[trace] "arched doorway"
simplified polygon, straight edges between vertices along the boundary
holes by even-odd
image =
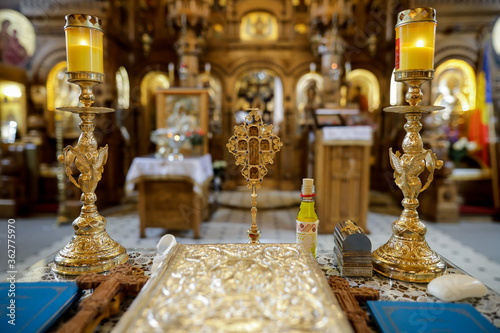
[[[488,109],[485,102],[487,92],[482,71],[476,78],[476,73],[469,63],[460,59],[449,59],[437,67],[432,85],[432,99],[435,105],[445,106],[444,110],[430,115],[426,124],[429,131],[430,142],[436,146],[441,147],[441,159],[454,162],[450,178],[455,181],[458,194],[461,198],[461,204],[465,206],[474,206],[497,205],[498,186],[496,164],[491,164],[490,151],[490,141],[488,129]]]
[[[470,116],[469,110],[474,110],[476,101],[476,82],[474,69],[465,61],[457,59],[450,59],[438,66],[436,70],[432,88],[433,104],[446,107],[443,111],[433,114],[434,120],[434,125],[447,127],[459,138],[467,135],[466,128],[458,129],[462,125],[468,123]]]
[[[303,177],[313,178],[314,155],[315,131],[319,126],[318,119],[315,111],[323,106],[324,77],[314,71],[312,71],[301,76],[296,85],[296,134],[301,136],[299,140],[302,154],[301,158],[297,159],[300,161],[300,172]]]
[[[366,105],[368,113],[375,113],[379,109],[380,103],[380,86],[377,78],[375,74],[368,70],[364,69],[356,69],[349,72],[346,76],[348,81],[351,85],[349,91],[347,95],[347,102],[353,104],[359,104],[359,93],[367,99],[367,105]]]
[[[77,85],[69,83],[66,75],[67,65],[66,61],[61,61],[54,66],[49,73],[47,80],[47,110],[46,114],[47,126],[47,134],[53,138],[56,136],[55,131],[56,127],[55,122],[60,121],[62,133],[62,137],[68,139],[75,139],[79,137],[81,132],[79,128],[80,119],[79,115],[68,112],[57,111],[55,108],[65,106],[78,106],[80,90]]]
[[[141,96],[140,100],[141,104],[141,116],[142,122],[138,136],[140,140],[139,154],[143,155],[151,152],[154,150],[153,145],[150,140],[150,135],[152,130],[156,129],[156,91],[160,89],[166,89],[170,87],[167,73],[160,71],[151,71],[146,74],[141,81],[140,88]]]
[[[129,167],[131,164],[133,155],[133,151],[130,137],[130,133],[127,127],[127,121],[129,125],[132,117],[128,117],[128,111],[130,107],[130,81],[128,73],[124,66],[120,66],[116,72],[115,77],[117,93],[117,99],[115,115],[117,124],[124,144],[122,147],[123,159],[123,168],[127,173]]]
[[[319,74],[315,72],[309,72],[300,77],[296,86],[296,116],[297,134],[301,133],[304,126],[314,126],[314,120],[308,109],[309,108],[315,109],[319,107],[323,104],[322,99],[322,93],[324,89],[324,78]]]
[[[428,116],[427,120],[428,130],[431,134],[430,139],[433,144],[440,143],[444,147],[449,147],[449,149],[443,149],[443,157],[453,161],[457,168],[461,165],[469,167],[481,167],[481,161],[475,158],[474,154],[473,147],[472,140],[469,144],[470,122],[471,116],[475,109],[476,99],[476,78],[474,69],[464,60],[456,59],[450,59],[438,66],[436,70],[432,88],[432,96],[433,104],[445,107],[442,111],[434,113]]]
[[[117,100],[117,110],[125,110],[129,108],[130,104],[130,82],[127,70],[122,65],[117,71],[115,75],[118,99]]]
[[[235,86],[236,97],[233,111],[235,123],[241,123],[246,115],[247,108],[258,108],[260,111],[265,123],[274,125],[274,130],[278,131],[279,127],[283,120],[284,115],[283,104],[283,87],[281,79],[274,71],[267,69],[252,69],[241,74],[237,80]]]
[[[234,93],[235,97],[232,106],[232,124],[238,124],[244,121],[248,108],[258,108],[263,120],[267,124],[272,124],[274,132],[279,135],[280,129],[282,126],[284,118],[283,95],[283,84],[280,76],[274,70],[266,68],[252,68],[243,71],[238,75],[234,85]],[[270,167],[262,185],[268,188],[276,187],[279,185],[280,167],[280,158],[275,158],[276,164]],[[246,184],[243,177],[238,175],[235,179],[237,184],[241,185]],[[228,163],[234,163],[234,159],[231,157]]]

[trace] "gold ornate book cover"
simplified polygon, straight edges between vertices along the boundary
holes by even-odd
[[[115,328],[115,332],[153,332],[157,331],[182,332],[350,332],[353,331],[328,284],[323,273],[310,253],[297,244],[216,244],[214,245],[178,245],[172,249],[156,272]]]

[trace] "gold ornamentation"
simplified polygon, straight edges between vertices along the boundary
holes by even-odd
[[[252,206],[251,210],[252,216],[252,226],[247,232],[250,241],[248,242],[254,244],[259,243],[260,233],[256,223],[257,206],[257,196],[256,189],[260,187],[264,177],[268,171],[265,165],[274,163],[273,159],[276,152],[280,151],[283,144],[278,136],[274,135],[273,130],[273,125],[264,124],[261,116],[257,113],[258,109],[247,109],[250,111],[243,124],[235,126],[234,135],[231,137],[226,145],[230,153],[234,154],[236,161],[236,165],[242,165],[242,175],[246,179],[248,187],[252,189]]]
[[[125,263],[128,259],[125,248],[109,237],[106,231],[106,219],[98,213],[95,203],[97,198],[94,192],[101,177],[108,155],[108,146],[97,149],[97,142],[93,133],[95,126],[93,122],[96,114],[102,113],[113,112],[113,109],[93,107],[90,106],[94,99],[92,91],[92,86],[102,81],[102,76],[97,77],[91,73],[80,72],[78,73],[68,73],[68,81],[78,84],[82,90],[80,100],[85,100],[85,107],[61,107],[56,110],[78,113],[81,119],[80,128],[82,132],[75,147],[67,146],[57,160],[65,166],[66,173],[73,184],[83,191],[81,198],[83,204],[80,215],[73,223],[75,234],[72,239],[55,257],[52,266],[52,270],[61,274],[76,275],[90,273],[96,273],[106,271],[119,264]],[[71,169],[73,163],[80,172],[78,180],[74,178]]]
[[[434,70],[433,69],[429,70],[401,70],[395,71],[395,81],[400,82],[404,82],[408,85],[409,89],[405,96],[406,100],[411,106],[415,106],[422,100],[423,96],[421,90],[421,86],[425,81],[432,80],[434,76]],[[401,112],[406,114],[406,111]]]
[[[397,27],[405,24],[419,22],[436,22],[436,9],[429,7],[423,7],[419,8],[408,9],[403,11],[399,14],[396,26]]]
[[[327,281],[311,253],[298,244],[251,244],[177,245],[169,253],[136,300],[119,322],[115,330],[121,332],[139,332],[168,331],[174,327],[177,332],[353,332],[333,293],[329,289]]]
[[[102,32],[102,20],[97,17],[92,15],[78,14],[70,14],[65,17],[66,21],[65,29],[69,27],[81,27],[94,29]]]
[[[420,282],[428,282],[446,272],[446,264],[442,258],[430,248],[425,239],[426,227],[419,219],[417,209],[419,202],[417,198],[420,193],[428,188],[433,179],[434,171],[441,168],[443,164],[431,150],[424,149],[422,140],[419,133],[422,127],[420,120],[423,113],[442,110],[442,107],[416,105],[421,101],[420,85],[426,80],[432,79],[433,71],[404,71],[395,79],[405,82],[411,87],[406,99],[410,106],[398,106],[385,108],[384,111],[388,112],[403,113],[407,121],[404,127],[406,134],[402,146],[404,153],[401,157],[400,152],[393,153],[391,147],[389,151],[391,165],[394,170],[395,182],[402,191],[404,196],[402,203],[404,209],[399,218],[392,225],[392,235],[388,242],[373,252],[373,269],[383,275],[405,281]],[[419,176],[426,168],[428,172],[428,177],[423,187]]]

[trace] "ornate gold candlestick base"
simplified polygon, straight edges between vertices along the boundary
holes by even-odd
[[[108,155],[108,146],[97,149],[97,142],[93,133],[95,126],[93,122],[96,114],[113,112],[113,109],[96,107],[90,107],[94,99],[91,87],[100,81],[95,79],[93,75],[84,75],[94,73],[79,73],[78,79],[71,81],[80,85],[82,89],[80,99],[86,107],[61,107],[57,110],[78,113],[81,119],[80,128],[82,132],[75,147],[67,146],[59,157],[59,161],[65,165],[66,173],[73,184],[81,189],[83,206],[79,217],[72,222],[75,233],[70,242],[55,256],[51,269],[57,273],[69,275],[76,275],[101,272],[109,270],[116,265],[126,262],[128,258],[125,248],[109,237],[106,231],[106,219],[99,214],[95,203],[97,198],[94,192],[101,177]],[[74,163],[80,174],[77,182],[72,174],[71,167]],[[68,73],[71,80],[75,73]]]
[[[399,218],[392,225],[392,235],[388,242],[373,252],[373,264],[374,270],[383,275],[400,280],[415,282],[428,282],[446,272],[446,264],[442,258],[430,248],[425,239],[427,228],[419,219],[417,208],[419,203],[417,198],[420,192],[425,191],[432,181],[435,169],[441,169],[442,163],[431,150],[424,149],[422,140],[419,133],[422,127],[420,120],[423,113],[440,110],[444,107],[428,106],[417,106],[422,97],[420,87],[424,80],[432,79],[433,71],[408,71],[401,75],[396,74],[396,80],[405,81],[411,87],[405,98],[411,106],[398,106],[385,108],[384,111],[404,114],[407,120],[404,128],[407,133],[402,146],[404,153],[401,157],[399,151],[394,154],[390,148],[390,159],[394,172],[395,182],[402,191],[404,195],[402,202],[404,209]],[[424,187],[420,180],[419,175],[426,169],[430,172]]]

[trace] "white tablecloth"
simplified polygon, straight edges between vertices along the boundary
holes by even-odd
[[[336,126],[332,127],[322,127],[323,140],[324,142],[331,141],[372,141],[372,128],[369,126]]]
[[[201,186],[213,176],[213,170],[211,157],[210,153],[200,157],[186,157],[181,161],[169,161],[165,159],[160,159],[152,157],[135,157],[126,177],[126,189],[127,193],[131,193],[133,191],[135,183],[141,180],[141,179],[149,177],[161,179],[163,176],[166,180],[170,176],[183,176],[190,177],[195,184],[194,189],[196,192],[201,193]]]

